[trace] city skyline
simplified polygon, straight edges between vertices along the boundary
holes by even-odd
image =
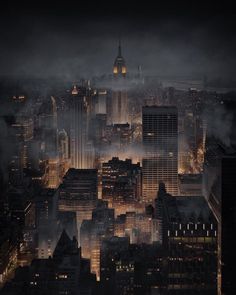
[[[211,3],[157,2],[155,7],[147,2],[115,2],[94,4],[90,1],[81,3],[69,0],[65,3],[36,3],[35,8],[27,3],[5,4],[0,11],[0,251],[0,295],[111,295],[232,295],[235,288],[234,272],[236,219],[235,186],[236,164],[236,65],[235,10]]]
[[[191,8],[190,4],[182,3],[176,4],[172,3],[166,4],[160,2],[156,10],[150,3],[141,8],[132,3],[124,5],[121,0],[119,9],[103,3],[98,6],[91,4],[79,4],[69,1],[67,5],[48,3],[48,7],[41,6],[33,8],[32,5],[16,5],[14,10],[6,4],[3,8],[1,21],[2,25],[1,70],[1,75],[23,75],[41,78],[55,76],[65,79],[75,80],[79,77],[89,78],[94,75],[101,75],[111,71],[111,63],[114,58],[114,50],[120,37],[121,39],[125,56],[129,63],[128,68],[134,72],[141,65],[146,74],[165,76],[193,76],[201,78],[205,75],[212,79],[221,78],[229,81],[234,74],[235,64],[234,52],[236,43],[234,39],[235,18],[233,10],[221,8],[216,3],[213,7],[208,3],[204,6],[199,3]],[[121,9],[122,13],[117,12]]]

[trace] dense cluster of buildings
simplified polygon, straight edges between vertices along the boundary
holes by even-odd
[[[234,180],[236,161],[235,111],[236,107],[232,97],[191,89],[184,91],[164,87],[154,78],[144,79],[140,68],[135,75],[129,74],[119,43],[118,54],[113,65],[113,74],[92,82],[83,80],[67,88],[60,87],[43,96],[36,91],[29,94],[15,93],[6,102],[14,111],[1,117],[6,127],[4,158],[0,158],[4,165],[0,179],[2,189],[0,193],[0,294],[115,294],[119,295],[160,294],[230,294],[233,282],[233,270],[235,219],[235,189]],[[231,111],[230,122],[222,134],[215,132],[204,113],[206,107],[223,109],[226,113]]]

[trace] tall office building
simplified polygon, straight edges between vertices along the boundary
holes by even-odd
[[[67,133],[63,128],[58,134],[58,151],[59,155],[60,163],[62,167],[62,174],[63,174],[68,170],[69,166],[69,138]]]
[[[93,209],[96,207],[98,194],[97,186],[98,186],[97,174],[97,170],[93,169],[76,169],[70,168],[67,172],[63,179],[62,183],[59,187],[58,194],[59,192],[59,211],[69,211],[76,212],[76,215],[78,232],[80,232],[80,227],[83,220],[87,220],[91,219]]]
[[[178,192],[178,120],[177,107],[157,106],[144,106],[142,112],[144,157],[142,161],[143,175],[143,201],[150,204],[155,199],[158,188],[158,184],[162,181],[166,184],[167,192],[177,196]]]
[[[38,126],[40,129],[41,135],[41,139],[44,143],[45,147],[45,151],[46,153],[55,152],[57,149],[57,107],[55,98],[52,95],[49,100],[49,98],[44,101],[41,105],[38,112]]]
[[[15,118],[15,122],[11,124],[12,130],[12,136],[11,140],[14,144],[13,145],[14,152],[13,152],[9,166],[9,179],[12,184],[16,184],[22,182],[23,173],[23,169],[30,167],[30,147],[31,149],[34,133],[34,123],[32,118],[24,113],[19,113]]]
[[[121,52],[121,44],[119,40],[118,53],[118,54],[116,58],[114,63],[113,70],[114,77],[121,77],[119,76],[125,77],[127,73],[127,69],[126,64]]]
[[[86,153],[87,129],[88,126],[87,121],[87,111],[86,88],[77,88],[75,85],[71,93],[70,102],[70,149],[71,163],[71,167],[78,169],[83,169],[87,168]]]
[[[192,110],[191,106],[185,110],[181,110],[181,114],[179,116],[179,122],[178,126],[179,128],[178,132],[179,136],[179,170],[180,174],[199,173],[202,171],[204,150],[204,136],[205,128],[204,123],[205,123],[199,115],[196,110]]]
[[[98,281],[100,280],[100,249],[102,241],[105,238],[112,237],[114,234],[114,209],[109,209],[107,202],[100,201],[93,211],[91,220],[84,220],[81,226],[81,240],[82,258],[89,258],[91,262],[91,273],[95,273]]]
[[[200,196],[182,196],[174,197],[165,192],[165,185],[161,183],[155,205],[156,217],[159,223],[159,240],[162,244],[167,256],[164,265],[163,274],[166,273],[166,286],[167,290],[166,294],[216,294],[217,268],[217,256],[216,252],[217,246],[217,223],[204,197]]]
[[[61,179],[61,169],[60,160],[57,153],[51,153],[49,154],[48,165],[48,183],[47,187],[50,188],[56,188],[59,186]]]
[[[235,179],[236,167],[236,152],[234,155],[224,156],[221,162],[221,230],[222,234],[221,239],[221,279],[222,277],[221,294],[232,294],[232,290],[235,290],[236,284],[234,275],[236,267],[234,262],[236,258],[235,248],[236,246],[236,242],[234,237],[236,229],[236,203],[235,199],[236,193]]]
[[[107,90],[103,89],[98,89],[97,92],[97,99],[95,105],[95,114],[106,114],[107,112],[107,97],[108,95]]]
[[[135,210],[141,195],[141,168],[139,163],[133,164],[131,160],[127,159],[123,161],[116,157],[113,157],[110,161],[102,163],[102,196],[103,200],[107,201],[110,207],[114,209],[116,216],[120,214],[126,213],[126,211],[131,211]]]
[[[121,45],[119,42],[118,53],[118,54],[115,60],[113,68],[112,98],[111,99],[111,114],[110,123],[117,124],[127,123],[128,121],[128,101],[126,85],[126,79],[127,69],[126,64],[121,52]]]
[[[218,141],[213,138],[207,138],[204,168],[204,178],[203,176],[204,193],[208,203],[214,214],[218,223],[218,247],[217,251],[218,255],[218,294],[231,294],[231,292],[235,287],[234,273],[235,269],[235,250],[236,244],[234,239],[231,239],[235,232],[236,228],[235,216],[236,212],[235,196],[236,192],[235,184],[236,162],[236,150],[233,148],[228,148],[224,146]]]
[[[234,127],[236,123],[236,105],[235,101],[225,100],[220,103],[223,111],[225,109],[231,116],[231,123],[228,127],[227,133],[227,137],[223,138],[216,137],[209,132],[207,127],[204,161],[203,178],[203,190],[205,197],[215,216],[218,223],[218,247],[217,251],[218,255],[218,294],[232,294],[232,290],[234,290],[236,285],[234,277],[235,269],[235,248],[236,246],[235,239],[232,239],[236,229],[236,206],[235,199],[236,189],[235,185],[236,161],[236,131]]]
[[[35,200],[36,206],[36,219],[37,233],[38,239],[37,237],[38,247],[37,246],[38,254],[38,258],[46,259],[51,256],[53,252],[56,245],[58,231],[57,216],[57,210],[58,202],[57,195],[54,189],[44,189],[37,195]]]

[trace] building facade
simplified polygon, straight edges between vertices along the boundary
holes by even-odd
[[[145,106],[142,111],[143,135],[143,140],[144,156],[142,161],[143,179],[143,190],[142,197],[144,202],[149,203],[153,202],[157,192],[159,183],[161,181],[165,182],[166,186],[168,192],[174,195],[178,195],[178,119],[177,108],[173,107],[160,106]]]

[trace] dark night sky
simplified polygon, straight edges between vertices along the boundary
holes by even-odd
[[[160,1],[156,1],[156,6],[145,1],[140,4],[137,0],[127,3],[118,0],[114,1],[94,3],[90,2],[81,5],[80,1],[65,1],[61,4],[54,2],[33,6],[28,3],[13,5],[12,1],[0,11],[0,75],[23,75],[41,77],[58,76],[73,80],[78,76],[88,77],[94,74],[110,73],[117,50],[117,43],[120,35],[123,46],[123,54],[127,62],[128,69],[133,72],[140,63],[146,74],[189,76],[198,76],[221,77],[225,78],[236,77],[236,13],[226,1],[222,7],[214,1],[205,2],[201,4],[197,1],[172,1],[176,4],[164,4]]]

